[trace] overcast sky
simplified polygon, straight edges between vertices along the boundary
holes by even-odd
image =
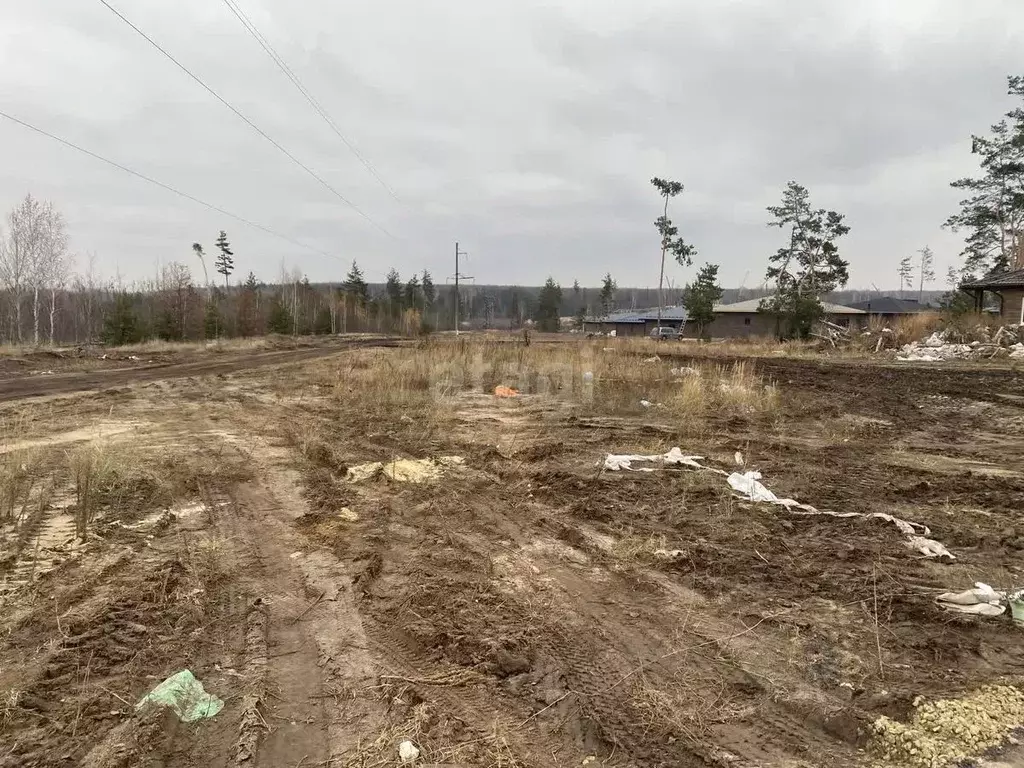
[[[815,0],[378,0],[236,0],[397,197],[386,190],[318,116],[220,0],[109,0],[124,14],[369,217],[369,222],[320,185],[160,54],[97,0],[0,0],[0,110],[333,256],[306,250],[209,211],[0,118],[0,206],[7,211],[27,192],[53,201],[66,216],[74,250],[95,253],[101,272],[133,280],[154,275],[158,264],[180,259],[199,271],[189,246],[198,239],[211,251],[219,229],[228,230],[241,280],[250,269],[264,280],[277,279],[283,262],[317,280],[341,280],[354,258],[375,281],[393,266],[404,276],[427,267],[439,283],[452,274],[454,241],[470,253],[464,271],[487,283],[539,284],[549,274],[564,284],[595,285],[609,270],[621,285],[658,285],[658,198],[648,181],[653,174],[682,181],[687,187],[670,214],[704,261],[720,264],[723,285],[757,286],[782,235],[764,224],[787,179],[808,185],[814,205],[843,211],[852,230],[840,248],[851,263],[851,287],[895,287],[898,259],[930,243],[942,274],[956,259],[961,240],[939,228],[959,197],[947,182],[975,170],[969,140],[1009,110],[1005,75],[1024,72],[1024,7],[1019,0],[863,0],[857,3]],[[692,277],[695,267],[669,271],[676,283]]]

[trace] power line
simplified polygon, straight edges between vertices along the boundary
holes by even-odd
[[[295,245],[318,253],[327,257],[343,260],[338,256],[302,242],[212,204],[160,181],[100,155],[63,138],[13,116],[0,110],[0,116],[91,157],[191,201],[211,210],[231,218]]]
[[[344,196],[314,171],[303,163],[284,147],[260,128],[195,74],[181,63],[139,28],[105,0],[98,1],[125,23],[215,98],[253,129],[328,190],[384,234],[390,237],[394,236]]]
[[[380,175],[374,167],[345,136],[335,122],[318,101],[309,91],[281,56],[277,52],[248,16],[234,0],[223,0],[227,6],[243,26],[281,70],[291,81],[313,108],[334,132],[345,145],[391,196],[397,201],[398,198],[393,189]]]

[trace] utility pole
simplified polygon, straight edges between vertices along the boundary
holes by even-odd
[[[459,257],[469,255],[465,252],[460,251],[458,241],[455,244],[455,273],[454,277],[455,293],[455,305],[454,309],[455,327],[455,335],[458,336],[459,330],[459,306],[460,302],[459,287],[459,283],[460,277],[464,279],[474,279],[470,276],[460,275],[459,268]]]

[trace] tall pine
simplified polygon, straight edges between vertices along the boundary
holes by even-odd
[[[221,230],[215,244],[219,252],[215,260],[215,265],[216,271],[224,276],[225,286],[227,290],[229,276],[233,273],[234,269],[233,253],[226,235],[225,231]]]

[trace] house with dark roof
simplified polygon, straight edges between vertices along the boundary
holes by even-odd
[[[647,336],[658,324],[658,308],[653,309],[618,311],[601,318],[589,318],[584,323],[584,331],[591,333],[607,333],[614,331],[616,336]],[[661,316],[661,327],[674,327],[680,331],[685,324],[687,316],[685,308],[681,306],[662,307]]]
[[[885,296],[849,304],[850,307],[864,311],[870,316],[880,318],[885,321],[894,321],[904,316],[932,310],[927,304],[922,304],[915,299],[907,299]]]
[[[757,298],[729,304],[718,304],[713,308],[714,320],[704,328],[704,335],[713,338],[773,337],[780,335],[777,320],[774,315],[758,311],[763,299]],[[853,329],[866,325],[867,314],[864,310],[822,301],[825,320],[833,324]],[[698,338],[698,330],[693,323],[685,327],[682,335],[689,338]]]
[[[1024,324],[1024,267],[1013,271],[992,273],[978,280],[972,280],[961,285],[959,289],[974,296],[976,310],[980,312],[984,309],[986,292],[995,295],[999,302],[999,316],[1005,324]]]

